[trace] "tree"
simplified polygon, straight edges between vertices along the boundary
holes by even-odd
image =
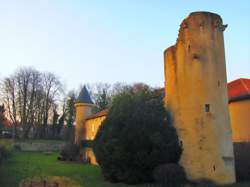
[[[106,83],[97,83],[90,85],[91,84],[87,84],[88,91],[90,92],[91,98],[92,98],[95,105],[92,110],[93,113],[96,113],[103,110],[107,108],[111,105],[112,95],[111,97],[112,89],[112,88],[110,84]]]
[[[53,107],[56,103],[61,91],[62,86],[58,78],[52,73],[44,73],[40,72],[33,68],[25,67],[19,69],[13,74],[7,77],[3,80],[1,85],[2,89],[1,89],[3,100],[7,107],[6,108],[8,114],[14,126],[14,135],[17,136],[17,124],[20,124],[23,129],[23,133],[22,136],[27,139],[31,128],[37,128],[37,136],[41,137],[45,137],[46,131],[47,126],[49,118],[53,120]]]
[[[76,97],[76,93],[74,91],[70,91],[68,94],[66,103],[65,114],[59,119],[61,120],[65,119],[66,123],[65,136],[67,137],[65,137],[67,141],[72,142],[74,141],[74,128],[73,123],[74,125],[75,117],[76,113],[74,103],[75,105]]]
[[[5,118],[4,113],[5,112],[4,105],[0,105],[0,133],[1,135],[1,131],[4,127],[4,124],[3,123]]]
[[[58,119],[60,115],[57,113],[56,106],[55,106],[53,110],[53,115],[52,130],[52,137],[56,138],[59,133],[58,134],[59,129],[58,131],[59,122],[58,124]]]
[[[10,77],[4,79],[1,85],[1,88],[3,100],[5,103],[7,107],[8,114],[13,124],[13,137],[16,138],[18,137],[18,133],[17,129],[18,119],[17,121],[18,116],[17,111],[17,85],[15,80],[15,76],[11,75]]]
[[[43,100],[43,125],[42,127],[40,136],[45,138],[48,121],[49,115],[49,111],[53,105],[53,104],[55,101],[56,96],[58,96],[59,92],[62,91],[62,85],[58,78],[53,73],[47,72],[42,74],[43,82],[42,80],[43,86],[44,95]]]
[[[154,91],[148,87],[142,86],[134,86],[117,95],[114,99],[110,110],[107,117],[104,121],[97,134],[94,144],[94,151],[98,162],[106,179],[114,182],[137,183],[152,181],[152,172],[154,168],[162,164],[171,163],[178,163],[182,150],[180,146],[176,132],[171,123],[170,117],[169,116],[163,105],[162,97]]]
[[[20,118],[20,123],[23,128],[24,133],[22,137],[27,138],[34,121],[35,116],[34,115],[34,111],[35,105],[34,107],[36,96],[36,92],[41,89],[41,81],[40,72],[32,68],[21,68],[16,72],[14,76],[14,80],[16,83],[16,96],[17,102],[16,100],[15,104],[18,108],[17,109],[18,114]]]

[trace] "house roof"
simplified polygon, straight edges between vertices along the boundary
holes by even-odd
[[[6,118],[2,121],[2,125],[4,125],[4,127],[8,128],[12,127],[13,123],[9,120]]]
[[[86,118],[86,120],[92,119],[100,117],[105,116],[108,114],[109,109],[105,109],[101,111]]]
[[[80,103],[93,104],[92,99],[91,101],[90,95],[86,87],[84,85],[82,89],[83,90],[81,90],[79,95],[76,101],[76,103]]]
[[[232,102],[241,100],[250,99],[250,79],[242,78],[235,80],[229,83],[228,84],[228,92],[229,102]]]

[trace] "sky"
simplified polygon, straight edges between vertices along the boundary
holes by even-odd
[[[163,53],[164,49],[174,44],[176,40],[180,23],[190,12],[199,11],[208,11],[220,14],[224,22],[228,27],[224,34],[228,82],[241,77],[250,78],[250,0],[244,0],[172,0],[76,0],[0,0],[0,79],[13,73],[19,68],[24,66],[33,67],[41,71],[49,71],[57,74],[68,90],[77,88],[82,84],[101,82],[107,83],[124,82],[128,83],[143,82],[155,87],[164,86]]]

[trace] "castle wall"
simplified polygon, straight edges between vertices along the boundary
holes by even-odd
[[[85,137],[82,139],[90,141],[94,140],[99,129],[103,121],[104,121],[106,117],[105,115],[103,116],[97,117],[89,119],[86,119],[83,125],[82,137]],[[81,150],[82,158],[83,160],[89,163],[94,165],[98,165],[95,155],[92,148],[90,147],[85,147]]]
[[[99,117],[91,119],[86,120],[85,125],[85,132],[86,134],[85,133],[86,140],[94,140],[99,128],[101,125],[103,121],[106,117],[107,116],[102,116],[100,117]]]
[[[182,23],[179,32],[178,39],[176,45],[169,48],[164,52],[165,66],[165,91],[166,95],[165,100],[166,107],[170,110],[174,123],[176,129],[183,147],[183,151],[180,163],[185,169],[189,179],[196,180],[206,179],[221,184],[232,183],[235,181],[233,149],[231,137],[231,132],[227,102],[227,86],[224,48],[223,33],[224,27],[221,19],[218,15],[206,12],[197,12],[189,15]]]
[[[244,100],[236,101],[229,103],[229,108],[230,116],[232,131],[233,142],[250,142],[250,99],[248,99]]]
[[[85,149],[84,147],[81,151],[82,156],[82,160],[90,164],[94,165],[98,165],[97,161],[96,160],[95,154],[94,153],[93,148],[87,147]]]

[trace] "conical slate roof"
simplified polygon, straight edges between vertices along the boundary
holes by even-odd
[[[83,103],[90,104],[94,104],[91,99],[88,91],[86,87],[84,86],[80,92],[80,93],[76,101],[76,103]]]

